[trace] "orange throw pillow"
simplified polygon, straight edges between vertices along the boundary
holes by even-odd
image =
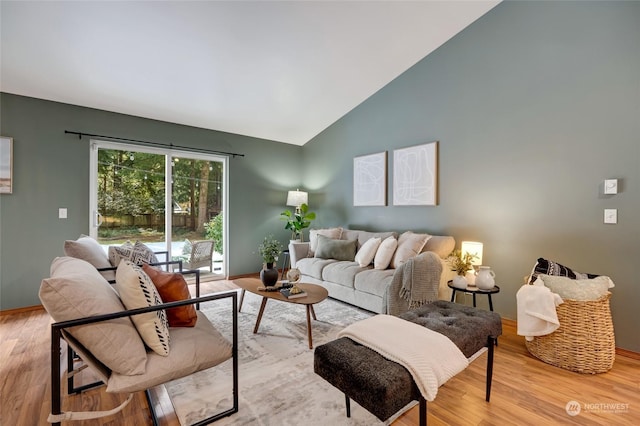
[[[144,271],[151,279],[164,303],[191,299],[187,284],[182,274],[162,271],[143,263],[142,267]],[[194,305],[189,305],[180,307],[168,309],[166,311],[170,327],[191,327],[195,326],[197,319],[197,315]]]

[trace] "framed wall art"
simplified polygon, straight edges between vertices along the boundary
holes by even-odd
[[[13,159],[12,149],[13,147],[13,138],[5,137],[0,136],[0,194],[11,194],[13,185],[12,173]]]
[[[411,206],[416,205],[433,206],[438,204],[438,141],[430,143],[394,150],[393,157],[393,204],[399,206]]]
[[[353,194],[353,198],[354,206],[386,206],[387,202],[387,151],[377,153],[354,158],[353,181],[354,185]]]

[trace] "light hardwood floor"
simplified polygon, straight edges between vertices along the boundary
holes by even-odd
[[[604,374],[594,375],[582,375],[548,365],[532,357],[527,351],[522,337],[516,335],[514,323],[505,321],[503,334],[495,353],[493,386],[490,403],[484,402],[486,354],[440,388],[436,401],[428,403],[428,424],[434,425],[640,425],[640,359],[635,359],[634,354],[618,355],[612,370]],[[49,349],[49,315],[41,309],[0,314],[0,425],[45,425],[50,408]],[[127,426],[152,424],[144,393],[139,393],[121,413],[98,420],[65,423],[77,425]],[[103,410],[112,408],[124,400],[125,396],[111,395],[100,388],[64,398],[63,410]],[[153,389],[154,404],[163,426],[179,425],[163,386]],[[418,411],[415,407],[394,422],[394,426],[418,426]],[[582,403],[582,412],[574,417],[568,415],[564,407],[572,400]],[[233,283],[217,283],[232,288]],[[613,406],[604,404],[616,404],[620,412],[616,412]],[[204,286],[203,293],[209,290]]]

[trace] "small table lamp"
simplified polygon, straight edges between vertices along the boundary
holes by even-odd
[[[303,204],[308,204],[308,193],[303,191],[296,190],[294,191],[288,191],[287,201],[286,206],[294,206],[296,209],[296,213],[299,214],[300,212],[300,206]]]

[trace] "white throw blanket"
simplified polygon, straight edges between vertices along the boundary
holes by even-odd
[[[524,284],[516,294],[517,302],[517,334],[526,337],[527,340],[532,341],[534,336],[540,336],[549,334],[555,331],[560,325],[557,315],[556,306],[564,302],[558,294],[552,293],[550,289],[542,284],[540,280],[536,280],[532,285]]]
[[[386,358],[402,365],[410,372],[423,397],[428,401],[433,401],[440,386],[467,367],[469,362],[462,352],[448,337],[419,325],[394,316],[381,314],[355,323],[345,328],[339,333],[337,337],[347,337],[376,351]]]

